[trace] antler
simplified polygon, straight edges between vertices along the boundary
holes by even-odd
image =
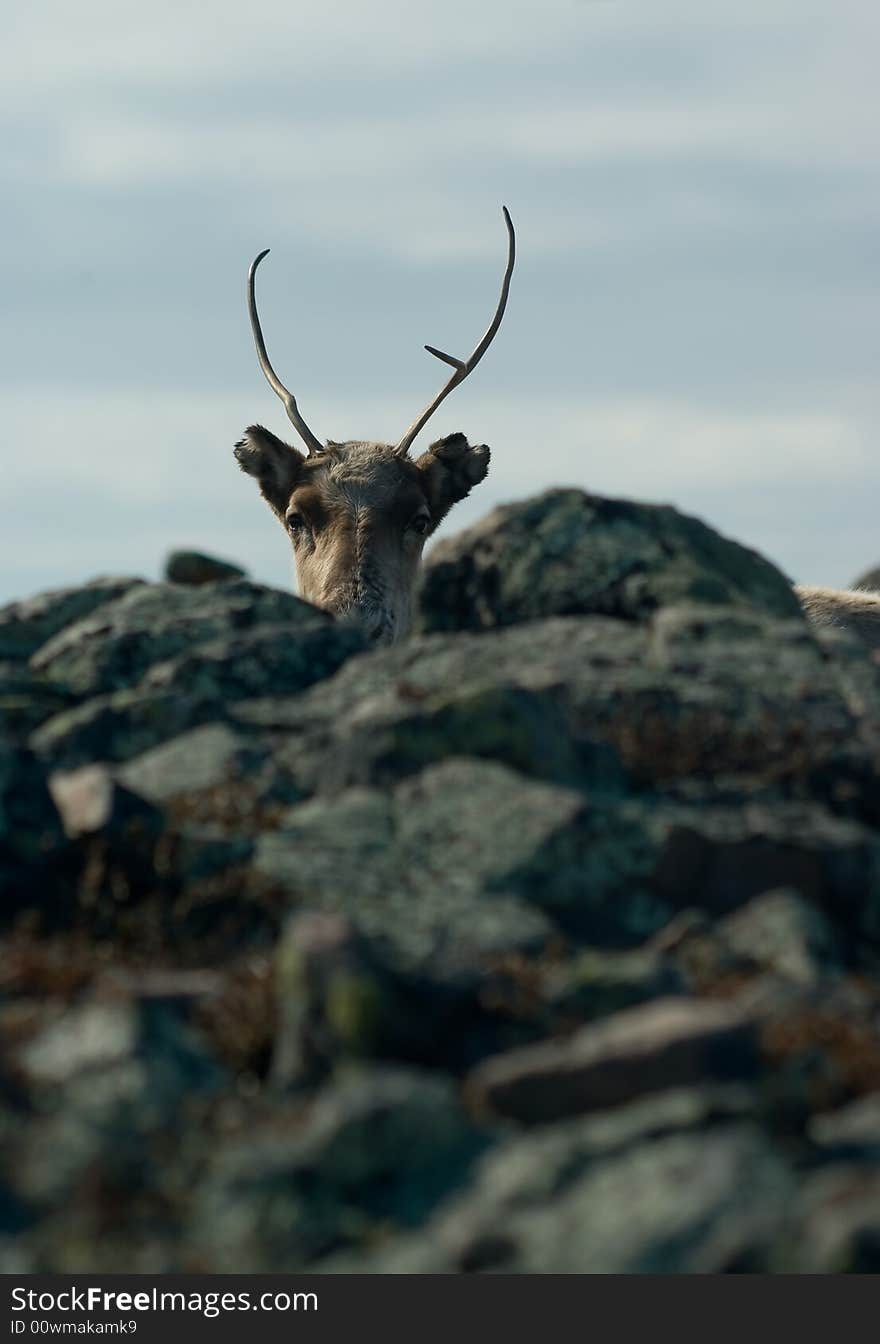
[[[507,266],[502,285],[500,298],[492,321],[483,337],[468,359],[463,361],[428,345],[424,348],[437,358],[453,367],[456,371],[438,394],[410,427],[395,449],[396,456],[406,456],[415,438],[434,412],[450,392],[471,373],[487,350],[499,328],[506,307],[510,283],[515,261],[515,235],[510,215],[506,207],[502,207],[509,240]]]
[[[307,447],[309,457],[324,451],[324,447],[308,427],[298,410],[295,398],[282,384],[275,373],[268,357],[257,311],[255,295],[255,274],[260,263],[270,250],[265,248],[253,261],[248,274],[248,307],[253,334],[261,369],[269,384],[284,404],[288,417]]]

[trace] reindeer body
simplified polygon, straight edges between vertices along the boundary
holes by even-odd
[[[809,623],[820,628],[836,628],[846,630],[856,635],[871,649],[880,649],[880,593],[863,590],[838,590],[824,587],[808,586],[796,586],[795,590]]]

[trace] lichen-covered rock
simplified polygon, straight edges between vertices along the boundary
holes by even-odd
[[[395,1273],[505,1272],[509,1273],[700,1273],[760,1268],[785,1225],[795,1186],[790,1167],[753,1125],[731,1119],[748,1102],[735,1093],[703,1091],[669,1092],[590,1121],[558,1125],[533,1137],[510,1139],[483,1159],[467,1192],[449,1202],[419,1233],[399,1237],[388,1248],[360,1258],[340,1256],[328,1263],[330,1270]]]
[[[801,611],[788,581],[758,554],[722,537],[701,522],[670,507],[603,499],[577,490],[555,490],[524,502],[497,508],[476,526],[435,546],[427,560],[422,590],[419,625],[422,630],[486,629],[555,615],[598,613],[630,620],[642,619],[661,606],[684,602],[731,605],[796,619]]]
[[[225,1144],[215,1156],[205,1182],[190,1235],[189,1256],[203,1261],[206,1256],[219,1272],[292,1271],[345,1244],[423,1221],[441,1194],[459,1185],[484,1141],[466,1119],[448,1081],[404,1070],[372,1070],[342,1078],[319,1093],[302,1123],[279,1127],[251,1125],[239,1141]]]
[[[13,661],[0,661],[0,720],[5,735],[24,743],[40,724],[69,707],[72,702],[70,693],[31,671],[25,660]]]
[[[140,579],[125,577],[110,577],[97,579],[84,585],[43,593],[26,600],[12,603],[0,608],[0,659],[27,659],[43,645],[68,626],[86,618],[99,607],[118,598],[144,582]]]
[[[156,584],[109,579],[0,612],[0,1261],[6,1272],[828,1272],[876,1269],[880,1059],[880,669],[854,637],[809,629],[785,580],[761,559],[678,513],[560,491],[495,513],[483,526],[438,547],[426,570],[421,633],[394,648],[368,649],[354,626],[242,578]]]
[[[202,723],[225,719],[234,700],[281,689],[289,695],[334,672],[348,657],[364,648],[363,636],[354,628],[319,620],[315,625],[308,619],[299,627],[273,622],[242,633],[206,641],[186,652],[142,668],[134,687],[91,696],[82,703],[45,721],[30,739],[38,755],[69,770],[96,758],[118,762],[127,761]],[[115,656],[96,647],[93,651],[98,662]]]
[[[773,620],[732,609],[664,608],[649,625],[635,626],[601,617],[557,618],[500,630],[491,639],[469,634],[424,637],[353,661],[297,701],[278,697],[234,706],[236,720],[280,736],[278,753],[307,791],[333,792],[353,784],[387,785],[451,754],[479,756],[502,761],[520,772],[587,790],[591,796],[680,786],[705,796],[767,787],[790,796],[825,797],[837,807],[878,821],[876,724],[880,721],[880,687],[847,682],[800,622]]]
[[[31,666],[48,678],[66,686],[83,699],[137,686],[149,668],[190,652],[195,646],[246,632],[265,624],[280,624],[289,632],[331,623],[328,615],[291,595],[241,580],[203,589],[171,584],[140,585],[60,631],[32,655]]]

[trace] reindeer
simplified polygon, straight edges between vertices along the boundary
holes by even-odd
[[[375,644],[392,644],[409,633],[416,580],[424,544],[455,504],[487,475],[491,453],[487,445],[471,445],[461,432],[436,441],[418,459],[409,457],[413,441],[442,402],[476,367],[496,335],[504,315],[515,258],[515,234],[508,210],[502,207],[508,235],[508,257],[500,297],[490,326],[470,356],[463,361],[427,344],[425,350],[453,368],[453,374],[396,445],[364,440],[320,443],[299,412],[295,398],[279,380],[268,357],[256,306],[255,275],[269,248],[257,255],[248,272],[248,309],[260,367],[306,447],[305,455],[260,425],[251,425],[234,448],[241,469],[256,478],[263,496],[291,538],[300,590],[305,599],[340,616],[355,617]],[[872,648],[880,648],[880,593],[801,586],[794,588],[809,622],[816,627],[838,627],[852,632]]]
[[[864,589],[840,590],[824,587],[797,585],[794,589],[808,621],[817,628],[834,628],[844,630],[855,635],[870,649],[880,649],[880,593],[869,591]]]
[[[305,455],[258,424],[250,426],[234,449],[240,468],[257,479],[262,495],[291,538],[300,592],[305,599],[340,616],[356,617],[375,644],[390,644],[402,638],[410,629],[416,580],[424,544],[454,505],[487,475],[491,450],[485,445],[473,445],[459,432],[436,441],[417,459],[409,455],[414,440],[444,399],[472,373],[496,335],[504,315],[515,258],[515,234],[508,210],[502,207],[508,235],[508,257],[499,300],[490,325],[471,355],[464,361],[426,344],[425,350],[453,368],[453,374],[396,445],[366,440],[320,443],[299,412],[295,398],[279,380],[268,358],[256,305],[254,276],[268,249],[257,255],[248,273],[248,309],[260,367],[305,446]]]

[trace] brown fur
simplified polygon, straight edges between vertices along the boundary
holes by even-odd
[[[809,622],[818,627],[843,629],[854,633],[870,648],[880,648],[880,593],[860,590],[847,591],[813,586],[797,586],[795,590]]]
[[[471,446],[461,433],[437,441],[416,460],[399,456],[392,445],[363,441],[328,444],[322,453],[308,457],[256,424],[248,429],[234,451],[242,470],[256,478],[263,496],[291,538],[302,597],[339,615],[357,617],[375,641],[390,644],[406,634],[411,624],[413,592],[424,543],[457,501],[463,498],[487,475],[490,453],[485,445]]]

